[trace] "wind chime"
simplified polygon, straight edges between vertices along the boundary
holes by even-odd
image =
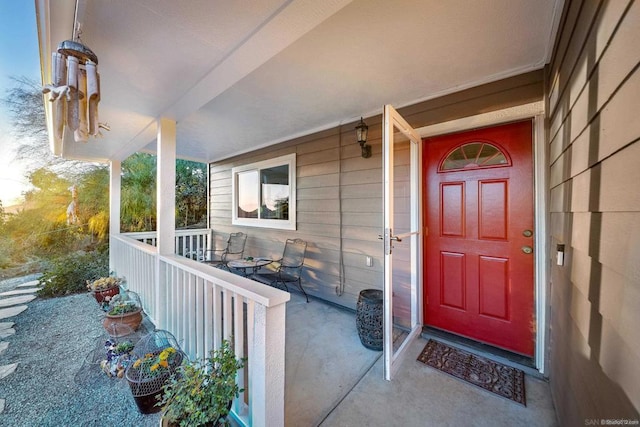
[[[87,142],[90,136],[101,136],[100,128],[109,130],[108,126],[98,122],[98,104],[100,100],[100,77],[97,70],[98,58],[89,48],[81,43],[78,30],[73,40],[62,41],[58,46],[57,52],[52,52],[52,83],[45,85],[42,92],[50,95],[50,100],[54,105],[53,111],[54,133],[56,139],[62,140],[65,126],[72,131],[76,142]]]

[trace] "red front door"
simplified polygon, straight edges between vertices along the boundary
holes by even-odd
[[[426,278],[425,307],[425,324],[531,357],[534,349],[533,292],[533,196],[532,125],[530,120],[467,132],[424,139],[424,157],[426,198],[424,211],[427,229],[424,278]]]

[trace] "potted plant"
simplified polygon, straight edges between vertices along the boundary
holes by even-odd
[[[142,321],[142,310],[140,300],[134,292],[129,291],[125,291],[112,297],[108,306],[106,315],[102,325],[110,336],[115,337],[126,335],[138,329],[139,326]]]
[[[126,368],[129,364],[134,346],[131,342],[126,340],[118,343],[115,339],[111,338],[106,340],[104,345],[105,351],[105,358],[100,362],[100,366],[107,376],[112,377],[123,378]]]
[[[143,337],[135,346],[133,352],[133,362],[126,367],[125,375],[135,402],[140,412],[147,414],[161,411],[159,404],[164,385],[174,374],[183,361],[183,354],[172,334],[163,330],[156,330]]]
[[[223,340],[221,347],[217,350],[212,350],[208,358],[193,361],[188,361],[180,367],[177,374],[165,384],[163,397],[161,403],[163,407],[163,425],[172,426],[194,426],[226,424],[226,417],[230,411],[233,400],[244,390],[240,389],[236,382],[236,372],[244,366],[244,360],[236,358],[235,354],[228,340]]]
[[[87,281],[87,289],[91,292],[98,303],[102,305],[106,298],[106,302],[112,297],[119,294],[119,287],[122,282],[123,284],[123,279],[113,276],[99,278],[93,281]]]

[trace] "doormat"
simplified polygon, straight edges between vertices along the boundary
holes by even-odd
[[[456,349],[434,340],[430,339],[419,356],[417,360],[443,372],[507,399],[526,406],[524,374],[522,370],[508,366],[462,350]]]

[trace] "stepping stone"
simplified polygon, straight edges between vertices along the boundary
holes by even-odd
[[[5,399],[0,399],[0,414],[2,414],[4,410],[5,406]]]
[[[18,365],[18,363],[14,363],[12,364],[0,366],[0,379],[2,379],[13,373],[16,369]]]
[[[4,292],[0,293],[0,297],[11,296],[28,294],[32,294],[38,291],[41,288],[29,288],[25,289],[18,289]]]
[[[8,337],[15,334],[15,329],[11,328],[3,328],[1,329],[0,330],[0,339]]]
[[[21,295],[23,296],[12,297],[10,298],[0,299],[0,308],[7,307],[9,307],[30,302],[36,298],[36,296],[34,295]]]
[[[0,343],[0,354],[1,354],[8,348],[9,344],[8,342],[2,341]]]
[[[0,308],[0,319],[3,319],[15,316],[21,313],[27,309],[27,305],[22,305],[18,306],[15,306],[7,308]]]
[[[17,288],[34,287],[38,286],[39,281],[38,280],[34,280],[32,281],[26,282],[17,286]]]

